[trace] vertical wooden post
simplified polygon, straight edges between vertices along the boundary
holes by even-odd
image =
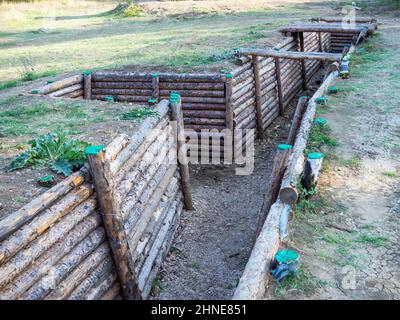
[[[299,98],[296,108],[295,113],[293,117],[289,133],[287,140],[287,144],[292,145],[293,145],[296,137],[296,134],[301,122],[305,107],[306,106],[308,101],[308,97],[307,96],[303,96]]]
[[[83,83],[84,99],[89,100],[91,99],[91,77],[92,73],[89,71],[85,71],[83,74]]]
[[[232,98],[233,75],[229,73],[225,75],[225,92],[226,114],[226,126],[229,131],[227,134],[233,137],[234,125],[233,119]],[[229,152],[225,153],[224,151],[224,161],[232,161],[233,163],[234,157],[234,149],[233,140],[225,136],[224,139],[224,148]],[[226,145],[230,140],[231,142],[229,146]]]
[[[152,99],[157,101],[155,102],[156,104],[159,100],[159,75],[157,73],[153,73],[152,75],[151,73],[152,79]]]
[[[281,75],[281,71],[280,58],[276,58],[274,59],[275,65],[275,76],[277,84],[278,103],[279,107],[279,115],[281,116],[285,115],[284,114],[283,93]]]
[[[102,219],[107,233],[121,285],[124,298],[130,300],[141,298],[137,287],[136,275],[131,266],[131,261],[127,237],[125,232],[123,219],[120,213],[119,208],[115,202],[113,194],[114,192],[114,183],[111,176],[105,171],[105,154],[103,146],[93,146],[86,148],[85,153],[90,167],[98,201],[100,206]]]
[[[306,67],[306,63],[304,59],[302,59],[301,62],[302,80],[302,84],[303,90],[307,90],[307,78]],[[302,52],[304,52],[304,34],[303,32],[299,32],[299,36],[300,50]]]
[[[257,136],[262,139],[263,129],[262,109],[261,106],[261,89],[259,63],[258,57],[256,56],[252,56],[253,73],[255,85],[255,100],[256,114],[257,132]]]
[[[256,231],[256,239],[263,226],[266,217],[273,203],[276,199],[279,193],[280,188],[280,184],[283,177],[289,155],[293,145],[283,144],[279,144],[277,147],[277,152],[274,159],[271,175],[268,184],[267,182],[266,190],[263,203],[261,210],[259,214],[259,218]]]
[[[181,103],[181,99],[180,95],[175,93],[176,94],[171,94],[170,100],[171,116],[172,120],[176,121],[177,135],[177,151],[178,155],[177,159],[180,170],[182,190],[184,198],[185,209],[191,211],[193,210],[193,205],[191,193],[188,164],[186,143],[185,138],[184,130],[183,117]]]
[[[323,39],[323,37],[322,32],[318,32],[319,47],[319,51],[322,52],[324,52]],[[325,66],[325,62],[322,60],[320,63],[322,68],[323,67]]]

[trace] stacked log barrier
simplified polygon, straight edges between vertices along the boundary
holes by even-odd
[[[91,178],[87,170],[83,169],[67,178],[0,222],[0,300],[23,299],[27,300],[50,299],[114,299],[120,297],[120,284],[117,276],[116,270],[99,211],[95,192],[90,182]]]
[[[31,93],[44,95],[52,97],[63,98],[82,99],[84,96],[84,74],[78,74],[70,77],[53,82],[49,83],[48,84],[37,89],[32,90]]]
[[[191,210],[191,200],[189,199],[188,178],[187,172],[177,165],[177,150],[176,145],[182,138],[177,141],[176,132],[169,122],[168,101],[163,99],[154,109],[160,116],[145,119],[140,125],[139,130],[130,137],[121,134],[103,150],[93,153],[89,159],[90,167],[93,173],[95,184],[103,214],[106,228],[117,266],[123,292],[125,299],[146,299],[151,290],[153,281],[167,253],[177,227],[182,210],[185,202],[187,209]],[[183,133],[183,127],[181,121],[177,121],[177,132]],[[181,114],[175,119],[182,120]]]

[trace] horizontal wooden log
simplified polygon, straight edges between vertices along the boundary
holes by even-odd
[[[67,298],[69,300],[80,300],[84,299],[85,295],[89,290],[95,286],[105,277],[114,272],[115,273],[114,263],[110,255],[104,259],[101,263],[94,267],[93,271],[84,278],[83,281],[78,284],[73,290]]]
[[[221,130],[226,129],[226,126],[218,125],[201,125],[187,124],[186,126],[185,124],[185,129],[190,129],[198,131],[206,129],[212,130],[211,129]]]
[[[184,110],[183,113],[184,118],[202,118],[221,119],[225,119],[226,117],[226,115],[225,111],[219,111],[199,110],[201,111],[195,110]]]
[[[92,94],[96,96],[101,95],[108,95],[115,96],[119,95],[126,96],[124,95],[143,96],[147,96],[145,97],[151,96],[152,92],[151,88],[147,90],[145,89],[115,89],[107,88],[101,89],[93,88],[92,90]]]
[[[0,290],[0,299],[7,299],[7,300],[19,298],[22,294],[51,269],[57,262],[86,237],[91,232],[100,225],[100,217],[96,212],[87,217],[83,217],[82,222],[75,226],[72,226],[73,228],[65,237],[61,239],[37,259],[34,260],[27,270],[26,270],[17,277],[7,286]]]
[[[77,286],[86,278],[89,277],[97,265],[98,265],[104,261],[110,260],[111,255],[109,246],[107,242],[104,242],[97,248],[88,256],[55,288],[45,297],[45,300],[58,300],[65,299],[73,290]]]
[[[311,21],[321,22],[319,21],[327,22],[341,22],[346,21],[347,17],[314,17],[310,18],[310,22]],[[360,23],[375,23],[377,22],[376,18],[370,17],[360,17],[356,16],[358,17],[351,17],[351,21],[353,22]]]
[[[86,300],[97,300],[101,298],[104,293],[106,293],[117,279],[117,273],[115,272],[111,272],[96,286],[90,290],[84,298]]]
[[[170,96],[171,93],[175,93],[178,92],[181,96],[182,97],[218,97],[224,97],[226,93],[222,90],[194,90],[196,89],[186,90],[181,89],[179,90],[167,90],[163,89],[161,90],[160,91],[160,95],[163,96]]]
[[[110,287],[100,298],[100,300],[118,300],[119,295],[121,290],[120,285],[118,281],[115,281]]]
[[[271,265],[274,259],[275,254],[279,247],[279,220],[283,205],[277,201],[271,208],[268,214],[260,234],[257,239],[243,273],[235,290],[233,297],[234,300],[258,300],[263,298],[266,290],[266,283]]]
[[[294,51],[290,52],[286,51],[266,50],[260,49],[240,48],[239,52],[244,55],[260,56],[273,57],[284,59],[294,59],[298,60],[311,59],[326,61],[340,61],[341,55],[331,53],[309,52],[300,52]]]
[[[84,90],[82,89],[78,89],[80,90],[77,90],[65,95],[66,96],[62,96],[62,97],[74,99],[77,98],[83,98]]]
[[[130,102],[149,102],[147,101],[153,97],[151,96],[144,96],[124,95],[112,95],[112,96],[115,101]],[[92,97],[93,100],[106,100],[107,97],[111,95],[99,95],[93,94]]]
[[[146,206],[142,212],[138,220],[133,229],[129,230],[128,235],[129,233],[129,243],[132,248],[136,246],[146,227],[148,223],[151,218],[151,214],[157,207],[162,196],[166,190],[168,186],[170,181],[176,172],[177,166],[175,165],[170,165],[166,173],[158,185],[153,192]]]
[[[53,270],[46,275],[39,281],[36,283],[22,295],[22,299],[27,300],[38,300],[42,299],[54,288],[74,269],[92,252],[105,240],[105,230],[101,227],[92,232],[80,243],[75,247],[55,265]]]
[[[159,75],[160,83],[165,82],[207,82],[205,83],[212,82],[223,82],[225,79],[224,75],[216,73],[204,74],[185,74],[163,73],[159,73]]]
[[[226,105],[224,104],[214,104],[196,103],[183,103],[182,106],[183,111],[188,110],[215,110],[217,111],[226,110]]]
[[[181,98],[183,105],[188,103],[192,103],[211,104],[224,104],[225,102],[225,98],[221,98],[205,97],[186,97],[182,96]],[[166,96],[161,96],[162,99],[167,99],[170,97]]]
[[[12,281],[17,276],[31,264],[41,256],[44,252],[52,247],[54,243],[62,239],[76,225],[95,210],[97,204],[95,200],[91,199],[78,206],[69,214],[51,227],[49,231],[42,236],[32,242],[16,254],[7,262],[0,265],[0,288]]]
[[[159,85],[161,90],[224,90],[224,83],[220,82],[209,83],[203,82],[195,83],[197,82],[161,82]]]
[[[313,23],[314,24],[306,24],[292,25],[286,26],[279,28],[279,31],[285,33],[314,32],[327,32],[344,33],[348,33],[357,34],[362,31],[362,27],[356,26],[343,26],[339,24]]]
[[[79,83],[83,84],[83,76],[84,75],[80,74],[78,75],[72,76],[52,83],[38,89],[40,94],[42,94],[46,95],[55,91],[56,91],[75,85]]]
[[[238,116],[241,112],[248,108],[254,108],[255,99],[256,98],[252,97],[236,107],[233,112],[234,113],[234,117]]]
[[[118,155],[115,159],[110,165],[110,173],[115,175],[118,171],[119,176],[123,177],[126,172],[137,160],[137,158],[131,157],[139,147],[144,141],[144,146],[150,144],[159,132],[156,128],[161,129],[165,126],[167,122],[166,117],[168,110],[168,100],[163,100],[154,108],[154,112],[155,111],[159,113],[159,118],[153,117],[146,118],[139,126],[137,130],[130,138],[130,142]],[[121,170],[121,167],[125,164],[125,170]],[[118,185],[118,177],[115,177],[115,181]]]
[[[0,221],[0,241],[4,240],[9,235],[17,230],[23,225],[32,219],[41,211],[74,188],[80,185],[84,182],[84,174],[81,172],[76,172],[39,196],[29,203],[17,211],[10,215]]]
[[[135,81],[137,82],[121,81],[115,81],[105,82],[107,81],[101,82],[97,81],[92,81],[92,88],[95,89],[146,89],[150,90],[152,89],[151,82],[145,81],[147,82],[143,82]]]
[[[147,73],[143,73],[123,71],[100,71],[96,72],[92,72],[92,81],[95,82],[112,82],[117,81],[122,82],[126,81],[130,82],[139,81],[146,81],[151,82],[152,77],[151,74]]]
[[[66,87],[60,90],[55,91],[51,93],[49,93],[49,96],[54,97],[59,97],[73,92],[77,90],[79,90],[83,88],[82,84],[80,83],[81,84],[77,84],[70,86]]]

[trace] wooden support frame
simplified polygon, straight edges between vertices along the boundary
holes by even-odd
[[[312,23],[310,24],[304,24],[285,26],[279,29],[280,32],[285,33],[292,33],[315,32],[327,32],[332,33],[332,32],[336,33],[358,34],[362,31],[363,27],[361,26],[349,26],[351,25],[345,27],[340,24],[317,23]]]
[[[333,53],[321,52],[287,51],[281,51],[260,49],[240,48],[237,53],[244,55],[256,56],[278,58],[284,59],[303,60],[309,59],[312,60],[318,60],[331,62],[340,61],[341,59],[341,54]],[[303,39],[303,43],[300,47],[300,49],[304,50],[304,37]],[[299,34],[299,38],[302,38],[301,34]]]
[[[226,74],[225,85],[225,91],[226,119],[226,127],[232,131],[233,131],[233,120],[232,99],[233,79],[233,78],[232,74]]]
[[[255,87],[255,102],[256,116],[257,134],[258,138],[262,138],[263,130],[262,108],[261,107],[262,102],[260,77],[260,72],[259,61],[257,56],[252,56],[253,75],[254,79]]]
[[[306,65],[304,60],[305,59],[301,60],[301,64],[302,80],[302,86],[303,90],[307,90],[307,74]],[[304,52],[304,33],[302,32],[301,31],[298,35],[300,52]]]
[[[159,82],[159,75],[156,73],[154,73],[150,76],[152,76],[152,99],[154,99],[156,104],[159,100],[160,93]]]
[[[87,100],[91,100],[92,84],[91,86],[92,74],[91,72],[84,72],[83,75],[83,98]]]
[[[101,209],[101,214],[113,254],[124,298],[128,300],[139,299],[141,298],[137,285],[136,274],[129,261],[131,261],[129,246],[127,240],[128,238],[125,230],[123,218],[117,205],[114,198],[114,192],[115,186],[110,174],[108,174],[105,168],[105,154],[104,150],[93,147],[86,152],[96,191],[97,198]]]
[[[184,206],[186,210],[193,211],[193,204],[191,192],[187,154],[186,140],[184,131],[184,127],[182,109],[181,98],[179,94],[175,94],[171,98],[170,102],[171,114],[171,119],[176,122],[177,137],[177,158],[180,170],[182,188],[182,192],[184,197]]]
[[[282,116],[284,115],[284,109],[283,92],[281,76],[281,71],[280,58],[278,58],[276,57],[274,63],[275,61],[275,75],[277,86],[278,103],[279,109],[279,115]]]

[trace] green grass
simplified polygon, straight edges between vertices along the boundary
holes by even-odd
[[[6,99],[0,102],[0,138],[10,138],[22,135],[27,135],[31,137],[51,131],[66,130],[68,134],[76,134],[78,129],[88,124],[107,120],[117,118],[118,114],[118,110],[108,109],[102,109],[92,102],[79,101],[44,100],[39,97],[23,97],[19,96]]]
[[[398,173],[394,171],[385,171],[387,172],[383,172],[382,174],[387,177],[394,178],[399,178],[400,176],[400,175],[396,174]]]
[[[291,275],[284,278],[281,282],[277,284],[275,291],[275,296],[279,299],[283,299],[287,296],[290,290],[290,294],[305,296],[311,296],[316,290],[321,282],[317,281],[313,275],[302,265],[301,265],[297,275]]]
[[[304,19],[315,13],[305,8],[297,8],[294,4],[268,11],[264,7],[246,8],[232,15],[225,12],[217,12],[211,7],[207,8],[204,15],[198,17],[179,12],[175,18],[168,12],[170,18],[166,19],[144,13],[141,17],[123,18],[106,14],[115,7],[116,3],[109,1],[84,1],[79,0],[72,2],[39,2],[34,5],[20,4],[21,5],[0,4],[0,45],[2,53],[0,60],[0,88],[15,86],[17,80],[21,80],[21,59],[27,56],[31,57],[37,73],[26,78],[36,78],[50,71],[54,73],[119,67],[125,65],[156,65],[184,70],[190,70],[194,66],[203,66],[214,63],[217,71],[223,60],[232,56],[232,50],[241,46],[256,44],[264,46],[268,39],[267,32],[275,30],[279,26],[293,20]],[[42,26],[48,27],[49,33],[36,32]],[[276,44],[276,40],[271,40],[271,45]]]
[[[384,236],[380,236],[367,234],[362,234],[357,238],[357,242],[371,245],[375,247],[379,247],[382,246],[388,242],[388,238]]]

